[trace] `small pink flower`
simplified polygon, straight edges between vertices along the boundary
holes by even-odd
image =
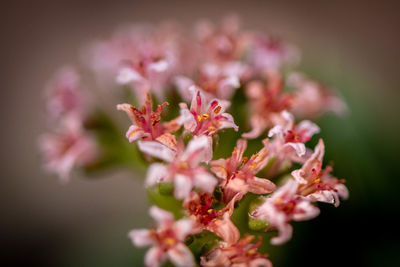
[[[193,90],[194,92],[191,104],[190,111],[185,103],[180,103],[181,110],[180,115],[180,124],[183,124],[186,131],[190,132],[196,136],[212,136],[219,130],[227,128],[232,128],[236,131],[238,130],[238,126],[234,122],[232,115],[224,113],[227,103],[224,102],[217,99],[213,99],[207,103],[204,95],[199,89],[195,88]]]
[[[190,101],[194,92],[190,92],[193,84],[201,88],[207,99],[219,98],[227,100],[231,98],[235,90],[240,87],[240,77],[245,70],[245,68],[238,63],[234,64],[226,64],[223,66],[219,66],[215,64],[205,64],[201,66],[198,72],[197,78],[195,81],[183,76],[178,76],[174,79],[178,89],[185,101]]]
[[[314,153],[304,164],[301,169],[296,170],[292,172],[292,175],[300,185],[299,188],[299,194],[313,201],[317,201],[331,203],[337,206],[340,204],[339,197],[346,199],[348,198],[348,190],[344,184],[345,180],[340,180],[331,176],[332,167],[330,166],[322,170],[322,161],[324,154],[324,144],[321,138],[315,149]]]
[[[300,60],[300,53],[297,47],[294,46],[294,45],[283,42],[275,37],[262,34],[258,33],[253,36],[252,40],[252,46],[249,50],[249,59],[250,63],[258,72],[262,71],[266,69],[277,69],[289,65],[296,65]]]
[[[171,133],[181,128],[176,119],[170,122],[165,123],[161,123],[161,116],[162,110],[168,103],[166,102],[160,105],[158,105],[157,109],[153,112],[151,96],[147,94],[145,103],[140,110],[128,104],[121,104],[117,105],[117,109],[125,111],[128,116],[131,120],[133,124],[125,134],[130,143],[140,139],[146,141],[156,141],[161,143],[175,150],[177,143],[175,137]]]
[[[200,165],[200,163],[206,161],[209,153],[209,139],[205,136],[196,137],[190,141],[184,150],[182,146],[178,146],[178,150],[175,151],[157,142],[146,142],[148,141],[139,142],[139,149],[149,155],[163,160],[169,163],[168,165],[157,163],[152,164],[149,168],[146,179],[146,186],[152,186],[161,182],[174,182],[174,194],[176,198],[183,199],[189,196],[189,194],[194,187],[201,189],[205,192],[212,193],[217,183],[216,179],[205,167]]]
[[[236,243],[240,236],[239,231],[230,219],[234,208],[234,204],[241,196],[238,194],[232,198],[232,199],[224,208],[219,210],[211,208],[212,204],[215,200],[211,194],[191,192],[189,196],[184,200],[183,206],[194,223],[193,228],[195,232],[199,232],[206,230],[213,232],[224,240],[228,244]]]
[[[249,83],[246,88],[246,93],[250,102],[250,113],[251,111],[250,123],[252,127],[251,131],[242,135],[245,138],[255,138],[259,136],[267,129],[273,126],[276,120],[279,120],[281,111],[290,108],[292,101],[292,96],[286,93],[282,93],[283,86],[280,74],[274,71],[270,70],[267,73],[267,84],[265,85],[259,81],[254,81]]]
[[[298,185],[296,181],[292,180],[288,180],[285,184],[277,189],[270,197],[266,197],[264,202],[251,213],[250,216],[257,219],[266,221],[271,227],[276,228],[279,232],[278,236],[271,239],[271,244],[278,245],[284,243],[291,238],[293,229],[289,221],[300,221],[309,220],[319,215],[319,209],[312,204],[309,200],[297,195]]]
[[[62,181],[66,183],[69,179],[70,173],[74,166],[83,166],[90,163],[94,160],[96,151],[94,142],[83,129],[79,118],[72,115],[64,118],[60,127],[53,132],[43,134],[39,140],[39,145],[44,157],[45,165],[44,165],[47,170],[51,172],[57,173]]]
[[[293,105],[291,112],[293,112],[297,117],[314,119],[318,117],[327,112],[333,112],[340,115],[346,112],[348,108],[346,104],[337,96],[333,94],[333,92],[322,85],[308,78],[300,73],[292,73],[288,79],[288,84],[295,89]]]
[[[241,139],[237,141],[237,145],[234,149],[230,158],[226,159],[220,159],[210,162],[211,170],[220,180],[220,184],[224,194],[224,202],[229,202],[238,193],[245,195],[248,191],[257,194],[266,194],[275,190],[275,185],[270,181],[266,179],[256,177],[256,174],[265,167],[270,159],[268,152],[268,144],[264,142],[265,146],[259,152],[251,156],[250,159],[244,158],[242,157],[247,145],[247,140]]]
[[[190,219],[181,219],[175,222],[172,214],[153,205],[150,209],[150,214],[157,223],[157,227],[154,229],[143,229],[133,230],[128,234],[134,245],[140,247],[152,246],[147,252],[145,256],[145,265],[149,267],[156,267],[160,266],[168,259],[176,266],[186,267],[195,266],[194,258],[188,247],[184,244],[184,240],[187,235],[191,234],[192,230],[192,223]]]
[[[294,122],[294,118],[292,114],[285,110],[281,112],[281,116],[283,120],[282,124],[277,125],[272,128],[268,133],[268,137],[272,137],[275,136],[275,140],[270,144],[277,155],[288,154],[293,150],[298,157],[303,157],[306,153],[306,148],[304,144],[305,142],[309,141],[314,134],[319,133],[320,130],[318,126],[310,121],[306,120],[302,121],[296,125]]]
[[[74,69],[70,67],[65,67],[60,69],[53,80],[52,80],[47,87],[47,110],[49,114],[52,118],[59,119],[61,116],[73,113],[80,116],[83,110],[84,103],[84,99],[79,82],[79,78],[78,75]]]
[[[224,242],[220,242],[219,246],[206,255],[201,257],[201,266],[208,267],[227,267],[231,266],[242,267],[272,267],[272,263],[267,259],[267,255],[259,253],[258,249],[262,242],[260,237],[256,243],[250,243],[254,238],[254,236],[246,236],[238,242],[234,244],[228,244]]]

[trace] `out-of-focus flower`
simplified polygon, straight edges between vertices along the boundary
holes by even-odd
[[[211,194],[191,192],[188,198],[187,197],[182,205],[194,223],[193,230],[200,233],[203,230],[207,230],[214,233],[223,239],[228,244],[236,243],[240,237],[240,234],[237,228],[230,219],[234,209],[234,204],[241,196],[238,194],[232,198],[232,200],[223,208],[219,210],[212,208],[213,201],[215,200]]]
[[[267,259],[267,255],[259,253],[258,249],[262,242],[260,237],[256,243],[250,243],[254,238],[254,236],[247,236],[233,244],[228,244],[224,242],[220,242],[219,246],[213,250],[205,256],[201,257],[201,266],[208,267],[227,267],[231,266],[244,267],[272,267],[272,263]]]
[[[272,70],[266,71],[267,81],[266,85],[259,81],[253,81],[249,83],[246,88],[246,93],[249,99],[251,112],[250,123],[252,127],[251,131],[242,135],[245,138],[255,138],[259,136],[267,129],[273,126],[276,122],[280,120],[281,111],[289,109],[292,103],[292,95],[282,92],[283,86],[281,77],[279,73]]]
[[[319,209],[316,207],[307,199],[297,195],[298,185],[296,181],[292,180],[288,180],[284,185],[280,187],[270,196],[265,198],[264,202],[250,213],[250,217],[261,220],[266,221],[270,227],[276,228],[279,231],[278,236],[271,238],[271,244],[278,245],[284,243],[291,238],[293,229],[289,221],[300,221],[309,220],[319,215]]]
[[[95,159],[96,151],[96,147],[92,138],[86,133],[82,127],[80,119],[72,115],[71,116],[64,118],[61,125],[52,132],[46,133],[41,135],[39,141],[39,146],[44,157],[44,166],[49,171],[58,174],[60,178],[63,182],[67,182],[71,171],[74,166],[83,166],[90,163]]]
[[[288,85],[295,89],[293,105],[291,110],[298,118],[305,118],[314,119],[327,112],[333,112],[340,115],[344,113],[348,110],[347,105],[338,96],[334,95],[332,91],[328,89],[319,83],[308,78],[304,74],[298,73],[291,73],[288,78]]]
[[[143,247],[152,246],[146,253],[144,262],[147,267],[157,267],[162,265],[167,259],[177,266],[186,267],[195,266],[194,258],[190,250],[184,243],[185,237],[192,232],[192,223],[190,219],[181,219],[175,222],[172,214],[153,205],[150,209],[150,214],[157,223],[157,227],[154,229],[143,229],[133,230],[128,234],[134,245],[138,247]]]
[[[162,110],[168,103],[166,102],[158,106],[155,111],[153,111],[152,102],[150,94],[147,94],[145,103],[140,110],[128,104],[121,104],[117,105],[117,110],[124,110],[133,123],[127,131],[126,136],[130,143],[140,139],[147,141],[156,141],[167,146],[176,151],[177,142],[175,136],[170,134],[180,128],[177,120],[173,120],[165,123],[161,123],[161,116]]]
[[[79,77],[75,70],[71,67],[64,67],[58,71],[56,75],[52,81],[48,84],[47,89],[47,103],[47,110],[49,115],[51,119],[60,119],[68,114],[74,113],[76,116],[81,114],[83,110],[84,102],[84,97],[79,82]]]
[[[264,141],[264,147],[257,153],[248,158],[243,158],[243,154],[247,146],[247,141],[243,139],[239,139],[237,145],[234,149],[230,158],[226,159],[220,159],[210,162],[211,170],[220,179],[220,183],[224,196],[224,202],[228,203],[233,197],[239,193],[243,195],[249,192],[256,194],[266,194],[275,190],[275,185],[267,179],[256,177],[256,174],[265,167],[270,159],[268,152],[268,143]]]
[[[325,148],[322,139],[320,139],[312,155],[304,164],[301,169],[296,170],[292,172],[292,175],[300,185],[299,188],[299,194],[313,201],[317,201],[331,203],[337,206],[340,204],[339,197],[346,199],[348,198],[348,190],[344,184],[345,180],[340,180],[331,176],[332,167],[329,166],[322,170],[322,162]]]
[[[249,61],[254,70],[259,73],[267,69],[277,69],[286,66],[292,66],[297,64],[300,60],[300,53],[296,46],[282,41],[275,37],[266,35],[259,33],[253,34],[252,42],[252,46],[249,50]]]
[[[168,165],[157,163],[152,164],[149,168],[146,179],[146,186],[152,186],[161,182],[174,182],[174,196],[179,199],[183,199],[189,196],[189,194],[193,187],[199,188],[205,192],[212,193],[217,183],[216,177],[209,173],[205,167],[200,165],[200,163],[206,161],[209,147],[209,139],[205,136],[200,137],[196,137],[190,141],[185,150],[181,145],[176,152],[165,146],[157,142],[139,142],[139,149],[143,152],[149,155],[163,160],[169,163]]]
[[[240,87],[240,78],[246,68],[239,63],[235,64],[225,64],[222,68],[215,64],[204,64],[199,70],[196,81],[184,76],[177,76],[175,79],[175,83],[180,93],[185,100],[189,102],[192,97],[193,93],[190,89],[193,89],[192,85],[196,85],[201,89],[208,99],[217,98],[226,100],[230,99],[236,89]]]
[[[104,41],[100,41],[92,45],[89,51],[91,55],[89,59],[89,63],[94,71],[98,76],[116,77],[116,81],[121,84],[132,84],[138,97],[143,96],[150,90],[155,93],[160,100],[163,99],[165,91],[170,83],[170,78],[177,73],[179,69],[184,67],[182,59],[182,50],[181,37],[178,28],[171,24],[167,25],[163,25],[157,29],[149,26],[139,26],[123,29],[119,31],[111,39]],[[140,99],[144,101],[144,97]]]

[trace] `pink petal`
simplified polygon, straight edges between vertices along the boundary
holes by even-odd
[[[221,114],[223,118],[224,119],[219,120],[220,125],[219,123],[218,129],[232,128],[236,131],[238,131],[238,127],[239,128],[235,123],[233,118],[231,114],[227,113],[223,113]]]
[[[135,125],[131,125],[128,130],[126,134],[126,137],[131,143],[143,137],[148,136],[149,136],[149,133],[145,133],[141,128]]]
[[[145,255],[144,261],[146,266],[149,267],[157,267],[161,266],[164,261],[166,260],[166,256],[161,248],[157,246],[153,246],[155,247],[150,248]]]
[[[302,143],[295,143],[289,142],[284,145],[284,147],[289,147],[293,148],[298,157],[300,157],[304,156],[306,152],[306,148],[304,144]]]
[[[164,72],[168,69],[169,65],[169,63],[165,60],[159,60],[159,61],[149,64],[149,70],[151,70],[157,72]]]
[[[274,191],[276,187],[274,183],[273,184],[270,180],[262,178],[254,177],[253,179],[249,179],[247,183],[248,183],[249,187],[249,192],[251,192],[255,194],[265,194],[270,193]]]
[[[187,104],[181,103],[180,105],[181,109],[180,112],[180,116],[178,122],[180,125],[184,125],[185,130],[192,132],[196,129],[197,124],[196,120],[193,115],[188,109],[186,105]]]
[[[194,182],[195,187],[201,188],[202,190],[206,192],[211,193],[215,190],[214,189],[217,184],[217,180],[214,176],[210,174],[206,171],[205,170],[200,172],[199,171],[196,175],[195,173]]]
[[[151,156],[168,162],[172,162],[175,158],[176,154],[176,152],[164,145],[158,142],[150,141],[138,141],[138,146],[141,151]]]
[[[177,221],[174,224],[173,228],[176,236],[178,240],[183,241],[186,237],[187,235],[191,234],[193,227],[193,223],[191,219],[181,219]]]
[[[174,192],[174,196],[178,199],[182,199],[186,198],[189,194],[193,186],[191,179],[185,175],[177,174],[174,179],[174,187],[175,185]]]
[[[297,169],[299,170],[295,170],[291,172],[291,174],[299,184],[307,184],[307,180],[304,178],[305,172],[301,169]]]
[[[177,150],[177,143],[176,139],[174,135],[169,133],[166,133],[156,138],[156,142],[157,141],[162,144],[175,151]]]
[[[190,110],[195,112],[195,113],[199,115],[205,113],[206,111],[206,100],[204,95],[198,87],[194,85],[192,85],[189,89],[189,90],[193,90],[195,92],[192,99]]]
[[[310,203],[309,201],[305,200],[303,200],[296,204],[295,212],[294,212],[293,216],[293,220],[298,221],[303,221],[312,219],[318,216],[320,212],[319,208],[318,208]]]
[[[265,258],[256,258],[250,262],[248,266],[247,265],[243,267],[261,267],[259,266],[266,267],[273,267],[271,261]],[[232,267],[237,267],[234,265],[232,265]]]
[[[171,223],[174,221],[174,217],[173,214],[156,206],[151,206],[149,210],[149,213],[152,218],[161,226]]]
[[[268,134],[268,138],[269,136],[270,138],[274,136],[274,135],[277,136],[282,139],[284,138],[284,129],[281,125],[277,125],[275,126],[269,130]]]
[[[176,76],[174,79],[174,83],[176,86],[180,94],[185,101],[190,101],[192,97],[193,93],[189,89],[190,86],[194,84],[193,80],[190,79],[184,76],[179,75],[181,76]]]
[[[208,226],[207,225],[207,229],[213,232],[220,237],[227,243],[230,245],[235,243],[239,240],[240,236],[240,234],[237,228],[232,222],[230,219],[230,215],[226,212],[223,216],[223,219],[216,219],[210,222]]]
[[[344,184],[338,184],[334,186],[334,190],[335,189],[337,190],[340,197],[345,200],[349,198],[349,192],[347,188]]]
[[[140,81],[144,79],[140,74],[131,68],[129,67],[124,67],[120,69],[117,77],[116,78],[116,82],[120,84],[128,84],[131,82]]]
[[[161,182],[165,182],[169,176],[170,175],[166,166],[160,163],[155,163],[149,166],[146,177],[146,186],[148,186],[150,187]]]
[[[200,162],[208,161],[209,160],[210,138],[206,136],[201,136],[199,137],[195,136],[188,144],[185,151],[184,152],[181,157],[181,160],[185,161],[189,161],[190,166],[195,167],[196,165],[197,167]],[[212,138],[211,141],[212,143]]]
[[[337,193],[331,191],[325,190],[321,190],[314,193],[308,195],[305,197],[309,199],[314,202],[316,202],[315,201],[328,203],[333,204],[335,203],[335,196],[333,196]]]
[[[139,230],[134,230],[130,231],[128,235],[131,240],[136,247],[145,247],[154,244],[154,240],[155,241],[151,236],[150,231],[147,229],[137,229]]]
[[[274,192],[273,197],[275,199],[280,198],[287,199],[291,199],[295,196],[297,192],[298,186],[297,182],[291,179],[288,179],[285,184],[281,186]]]
[[[193,254],[191,252],[184,244],[180,243],[173,247],[174,248],[168,250],[167,254],[172,263],[176,266],[183,267],[194,267],[195,265]]]
[[[304,133],[304,135],[310,138],[315,134],[319,133],[320,132],[320,128],[315,124],[312,122],[307,120],[303,120],[296,126],[296,130],[300,132]]]
[[[271,244],[276,245],[280,245],[288,241],[292,236],[293,229],[291,225],[287,223],[282,225],[278,228],[279,232],[278,236],[271,238]]]
[[[211,168],[211,170],[218,178],[225,179],[227,178],[226,161],[225,159],[217,159],[219,160],[214,160],[210,162]]]

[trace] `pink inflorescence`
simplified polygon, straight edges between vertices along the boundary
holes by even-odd
[[[132,230],[129,235],[134,245],[140,247],[151,246],[145,257],[146,266],[159,266],[168,261],[177,266],[272,266],[267,254],[259,249],[267,231],[275,233],[269,242],[275,246],[291,240],[293,229],[291,222],[309,220],[321,213],[316,202],[330,203],[336,206],[349,195],[344,180],[332,176],[332,165],[323,166],[325,147],[321,138],[313,150],[305,145],[321,130],[313,121],[328,111],[339,113],[346,111],[346,104],[325,86],[294,70],[300,59],[300,53],[296,47],[273,36],[251,31],[241,30],[237,18],[229,17],[218,25],[205,21],[199,23],[189,35],[178,25],[170,23],[159,27],[136,26],[118,31],[111,39],[95,42],[88,50],[84,66],[91,75],[92,82],[100,87],[114,84],[122,88],[112,92],[120,97],[123,88],[130,93],[128,102],[136,100],[136,104],[118,104],[117,109],[125,112],[131,122],[126,134],[125,146],[137,148],[140,159],[148,163],[145,185],[154,203],[149,212],[156,222],[151,229]],[[89,130],[86,124],[96,110],[107,110],[106,106],[115,98],[109,98],[110,91],[84,91],[95,85],[82,85],[75,69],[68,67],[61,70],[49,84],[46,96],[49,131],[41,136],[40,145],[47,169],[58,174],[64,182],[68,180],[73,167],[86,168],[98,159],[104,145],[95,127]],[[222,131],[237,139],[235,148],[220,140]],[[215,150],[228,152],[227,157],[215,156]],[[101,104],[96,104],[94,98],[105,95]],[[248,225],[238,227],[237,221],[248,220]],[[118,141],[110,137],[108,148]],[[198,249],[205,235],[209,239]]]

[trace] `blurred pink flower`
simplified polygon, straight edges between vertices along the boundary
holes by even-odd
[[[240,234],[237,228],[230,219],[233,212],[235,202],[241,197],[240,194],[235,195],[230,202],[223,208],[218,210],[211,207],[214,200],[211,194],[204,193],[200,194],[195,192],[191,192],[188,198],[187,197],[182,205],[194,223],[194,231],[199,232],[206,230],[214,233],[223,239],[228,244],[233,244],[237,242],[240,237]]]
[[[153,205],[150,209],[150,214],[157,223],[157,227],[154,229],[143,229],[133,230],[128,234],[134,245],[138,247],[152,246],[146,253],[144,262],[147,267],[156,267],[161,266],[168,258],[175,266],[186,267],[195,266],[194,258],[190,250],[184,243],[185,237],[192,232],[192,223],[190,219],[181,219],[175,222],[172,214]]]
[[[307,199],[297,195],[298,185],[296,181],[292,180],[288,180],[284,185],[280,187],[270,196],[265,198],[264,202],[261,205],[251,212],[250,216],[253,218],[265,221],[272,227],[278,229],[278,236],[271,238],[271,244],[278,245],[284,243],[291,238],[293,229],[289,222],[293,220],[296,221],[300,221],[309,220],[319,215],[319,209],[316,207]]]
[[[292,103],[292,96],[287,93],[282,93],[283,85],[281,77],[279,73],[272,70],[266,71],[267,81],[266,86],[260,81],[255,81],[249,82],[246,88],[246,93],[250,103],[250,123],[252,127],[251,131],[242,135],[245,138],[255,138],[259,136],[267,129],[273,126],[277,120],[280,120],[281,111],[289,109]]]
[[[194,187],[198,188],[205,192],[212,193],[217,183],[216,178],[204,167],[199,164],[207,160],[209,146],[208,139],[205,135],[200,137],[195,137],[190,141],[185,149],[180,144],[177,151],[175,151],[157,142],[151,142],[147,141],[139,142],[139,149],[146,154],[163,160],[170,164],[166,165],[159,163],[154,163],[149,167],[146,179],[146,185],[151,186],[163,182],[174,182],[174,194],[176,198],[183,199],[189,196],[189,194]]]
[[[79,81],[79,77],[75,70],[71,67],[67,66],[60,69],[56,74],[54,78],[50,82],[47,86],[46,94],[47,100],[46,104],[49,116],[53,119],[60,119],[64,116],[71,113],[75,113],[75,116],[82,115],[83,108],[85,103],[83,93],[81,89]]]
[[[158,106],[155,111],[153,111],[152,102],[150,94],[147,94],[145,103],[140,110],[128,104],[121,104],[117,105],[117,110],[124,110],[133,123],[127,131],[126,136],[130,143],[140,139],[147,141],[156,141],[167,146],[175,151],[177,145],[176,138],[171,133],[179,129],[180,127],[177,120],[173,120],[165,123],[161,123],[161,117],[162,109],[169,104],[166,102]]]
[[[66,182],[69,180],[70,172],[74,166],[83,166],[92,162],[96,156],[96,146],[93,139],[86,133],[82,127],[80,119],[75,116],[71,115],[64,118],[59,128],[55,128],[53,132],[46,133],[41,135],[39,141],[39,146],[44,157],[44,167],[49,171],[58,174],[62,182]]]
[[[247,141],[243,139],[239,139],[237,145],[234,149],[230,158],[210,161],[211,169],[220,180],[220,185],[224,195],[224,202],[227,203],[235,196],[239,193],[243,195],[249,192],[256,194],[266,194],[275,190],[275,185],[270,180],[256,177],[256,174],[265,167],[270,159],[268,152],[268,143],[264,141],[264,147],[257,153],[251,156],[250,159],[244,158],[242,157],[247,145]]]
[[[288,84],[295,89],[293,105],[291,112],[300,118],[305,118],[314,119],[322,115],[327,112],[333,112],[340,115],[345,113],[348,109],[346,103],[331,91],[319,83],[308,78],[304,75],[300,73],[291,73],[288,78]]]
[[[313,201],[317,201],[331,203],[337,206],[340,204],[339,197],[346,199],[348,198],[348,190],[344,184],[345,180],[340,180],[331,176],[332,167],[329,166],[322,170],[322,161],[324,154],[324,144],[321,138],[312,155],[304,164],[301,169],[296,170],[292,172],[292,175],[300,185],[299,186],[299,194]]]
[[[201,257],[201,266],[208,267],[227,267],[231,266],[242,267],[272,267],[272,263],[267,259],[267,255],[259,253],[258,249],[262,242],[260,237],[256,243],[250,243],[254,238],[254,236],[246,236],[234,244],[228,244],[224,242],[220,242],[219,246],[206,255]]]

